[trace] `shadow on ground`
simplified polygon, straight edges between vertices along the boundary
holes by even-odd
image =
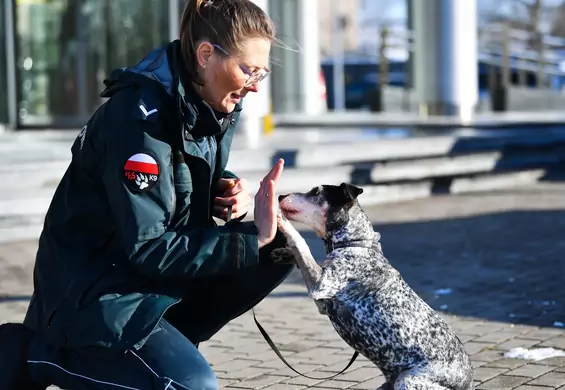
[[[443,220],[374,226],[382,235],[381,241],[385,255],[413,289],[435,309],[460,316],[481,318],[490,321],[497,321],[540,326],[555,326],[555,322],[565,322],[565,237],[565,211],[561,210],[506,212]],[[322,242],[311,232],[302,232],[309,243],[316,259],[324,259]],[[297,273],[291,276],[288,282],[303,284],[301,276]]]

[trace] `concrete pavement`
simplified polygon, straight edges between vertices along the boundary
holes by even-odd
[[[504,389],[537,390],[565,389],[565,358],[560,357],[537,361],[504,358],[504,353],[515,347],[552,347],[565,350],[565,330],[561,327],[565,319],[565,276],[563,269],[565,246],[565,183],[541,183],[516,189],[453,196],[441,196],[407,202],[370,207],[367,211],[382,235],[382,243],[385,254],[406,280],[433,308],[441,312],[465,344],[476,367],[475,378],[477,389]],[[285,367],[264,341],[254,324],[250,313],[246,313],[226,327],[201,349],[216,371],[224,389],[376,389],[383,381],[379,371],[363,358],[341,376],[328,381],[302,378]],[[291,363],[299,370],[311,376],[327,376],[337,372],[345,366],[352,352],[337,335],[326,318],[318,314],[315,306],[307,296],[300,276],[296,272],[257,307],[258,318]],[[17,321],[23,317],[31,289],[31,279],[36,241],[0,245],[0,317],[2,321]],[[306,230],[305,235],[317,258],[323,258],[322,244]]]

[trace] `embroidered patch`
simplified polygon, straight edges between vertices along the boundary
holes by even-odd
[[[143,153],[139,153],[130,157],[124,165],[125,183],[127,187],[131,190],[144,192],[150,190],[155,185],[158,180],[160,171],[157,161],[150,155]]]

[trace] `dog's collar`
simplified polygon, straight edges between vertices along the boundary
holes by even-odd
[[[333,242],[329,239],[324,241],[325,245],[326,253],[329,253],[336,249],[346,248],[351,247],[358,247],[370,249],[380,250],[380,243],[376,240],[362,239],[364,240],[352,240],[337,242]]]

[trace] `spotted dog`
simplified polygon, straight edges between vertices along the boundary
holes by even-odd
[[[387,380],[379,389],[385,390],[433,390],[437,389],[464,390],[473,389],[473,370],[470,359],[461,342],[441,317],[412,290],[384,256],[379,243],[380,234],[374,231],[370,221],[356,199],[364,190],[343,182],[340,186],[325,185],[314,188],[306,193],[294,193],[279,196],[278,228],[287,237],[288,247],[301,271],[310,296],[314,299],[321,313],[327,314],[338,334],[355,350],[377,365]],[[321,266],[315,261],[305,240],[292,225],[291,221],[307,224],[326,244],[326,258]]]

